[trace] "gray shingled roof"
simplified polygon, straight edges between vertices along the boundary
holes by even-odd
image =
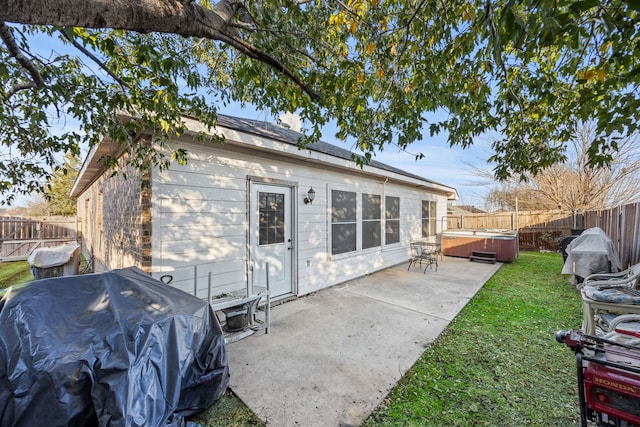
[[[302,134],[273,123],[255,120],[241,118],[218,114],[218,126],[236,130],[251,134],[268,138],[296,146],[298,141]],[[307,149],[343,159],[353,161],[352,152],[332,144],[320,141],[315,143],[307,144]],[[371,160],[368,164],[373,167],[383,170],[429,183],[445,186],[445,185],[405,171],[395,167],[373,160]]]

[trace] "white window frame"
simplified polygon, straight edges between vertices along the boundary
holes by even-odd
[[[422,238],[429,238],[437,235],[437,201],[429,199],[422,199],[420,205],[421,229],[420,234]],[[428,215],[425,219],[424,214],[424,204],[428,202]],[[425,220],[428,221],[427,233],[425,235]],[[433,231],[433,234],[430,232]]]
[[[359,193],[358,191],[348,190],[337,188],[329,188],[329,204],[328,215],[329,231],[328,235],[329,239],[329,252],[332,257],[336,257],[349,256],[357,253],[362,249],[358,238],[361,233],[360,221],[361,219],[361,208],[358,199]],[[333,212],[334,208],[333,203],[333,195],[334,191],[339,192],[355,194],[355,221],[342,222],[333,222]],[[346,252],[334,253],[333,230],[334,224],[351,224],[355,222],[355,249]]]
[[[361,211],[360,220],[360,250],[362,251],[375,250],[382,247],[383,243],[383,239],[382,235],[384,229],[383,216],[382,212],[383,208],[383,195],[372,192],[361,191],[359,199],[361,204],[360,213]],[[365,222],[369,224],[378,222],[379,226],[379,239],[376,245],[365,248],[364,243],[365,234],[364,229]],[[370,196],[377,197],[379,201],[378,206],[378,218],[370,219],[364,219],[364,202],[365,196]]]
[[[383,208],[384,212],[383,225],[383,246],[398,245],[401,243],[401,197],[392,195],[384,195],[384,204]],[[398,226],[398,240],[391,243],[387,242],[387,234],[386,229],[388,221],[392,221],[397,222]],[[397,199],[398,203],[398,214],[397,218],[387,218],[387,198],[392,198]]]

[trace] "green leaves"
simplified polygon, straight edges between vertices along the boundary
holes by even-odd
[[[181,114],[187,114],[212,127],[218,110],[231,102],[249,103],[274,115],[293,110],[304,119],[309,132],[300,145],[319,138],[321,128],[331,119],[338,125],[336,137],[353,141],[359,158],[366,161],[390,144],[403,148],[426,136],[446,135],[450,144],[466,147],[489,134],[497,134],[492,159],[498,178],[534,172],[564,159],[564,148],[578,121],[595,120],[602,137],[638,131],[640,104],[635,87],[640,83],[640,7],[637,1],[500,0],[496,2],[427,0],[423,2],[362,0],[299,3],[249,0],[230,28],[235,28],[219,40],[188,38],[167,34],[36,26],[11,28],[21,49],[39,70],[47,87],[11,92],[29,82],[29,75],[4,46],[0,46],[0,112],[2,144],[12,153],[0,175],[4,193],[33,191],[45,165],[59,163],[59,153],[79,151],[80,144],[92,145],[105,135],[127,148],[135,164],[164,167],[171,161],[184,161],[184,153],[167,153],[140,146],[130,138],[143,128],[152,129],[159,145],[185,132]],[[34,49],[34,38],[52,37],[60,32],[67,47],[46,55]],[[615,148],[596,138],[590,153],[594,164],[606,164],[615,154]],[[53,135],[51,129],[68,118],[78,123],[77,128]],[[118,122],[116,114],[123,111],[136,115],[136,121]],[[213,141],[213,137],[204,133],[197,139]],[[241,53],[230,46],[245,46]],[[33,176],[21,175],[21,171],[32,171]]]
[[[602,2],[599,0],[585,0],[581,1],[573,2],[569,5],[569,10],[574,13],[581,13],[593,8],[601,6]]]
[[[70,193],[81,166],[80,158],[71,153],[64,155],[64,162],[62,166],[54,170],[50,179],[45,188],[44,195],[48,203],[50,215],[73,216],[76,214],[76,201],[70,198]]]

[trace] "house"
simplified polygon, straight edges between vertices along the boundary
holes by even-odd
[[[461,215],[476,214],[487,213],[484,211],[474,206],[466,205],[457,205],[449,204],[448,209],[448,215],[460,216]]]
[[[198,121],[185,117],[189,132],[174,143],[188,150],[188,164],[180,165],[175,162],[166,170],[154,170],[144,173],[128,169],[126,178],[106,172],[98,159],[105,154],[117,152],[118,146],[107,139],[92,148],[71,191],[77,199],[78,225],[84,256],[92,259],[95,272],[135,265],[157,277],[168,274],[173,277],[172,285],[205,298],[211,283],[213,295],[265,283],[269,265],[269,284],[274,299],[303,295],[407,261],[410,241],[432,239],[446,226],[447,201],[457,199],[456,189],[375,161],[363,167],[356,165],[348,151],[324,142],[313,143],[304,151],[296,146],[300,134],[290,128],[264,122],[219,115],[215,131],[225,137],[225,143],[200,143],[194,136],[204,128]],[[138,135],[137,143],[152,143],[150,134]]]

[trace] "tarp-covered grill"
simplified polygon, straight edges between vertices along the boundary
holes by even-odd
[[[216,317],[206,302],[156,280],[135,267],[103,273],[38,280],[21,289],[8,291],[0,302],[0,425],[77,425],[142,426],[181,425],[185,417],[205,409],[225,392],[229,377],[224,337]]]

